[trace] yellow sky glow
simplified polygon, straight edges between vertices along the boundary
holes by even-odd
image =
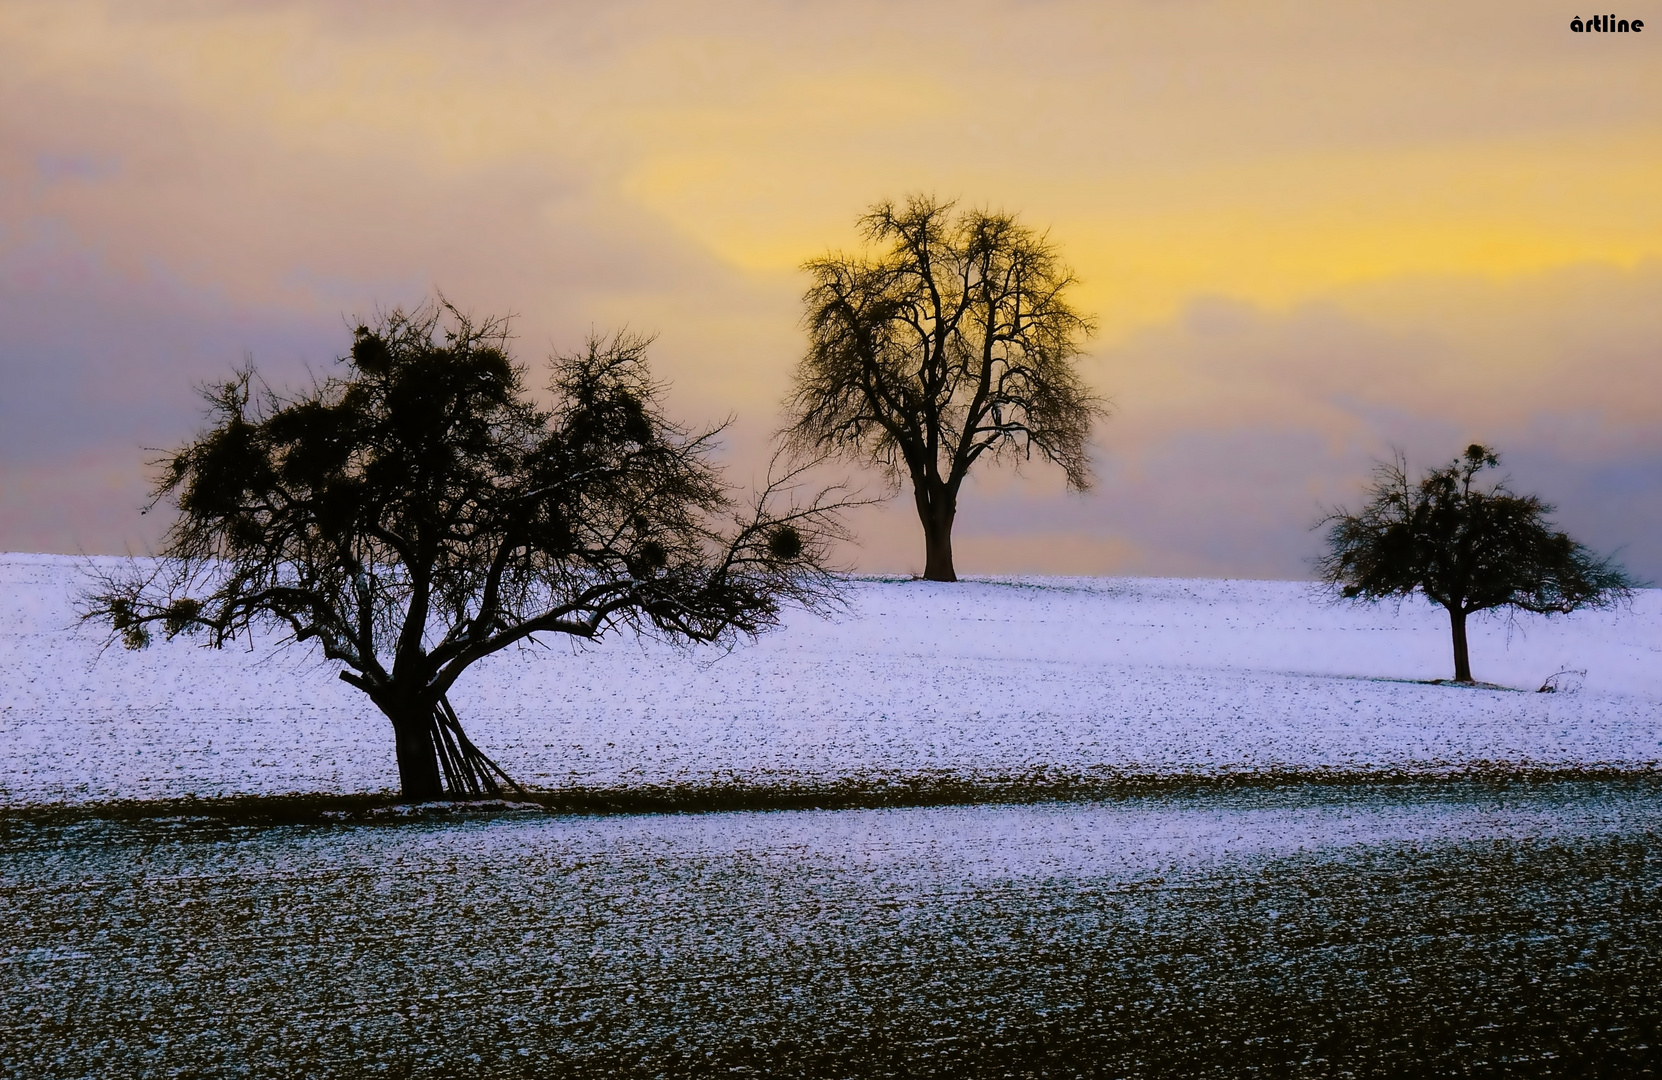
[[[477,309],[517,311],[529,355],[620,323],[660,333],[659,362],[689,409],[740,415],[734,454],[753,466],[795,358],[802,260],[856,242],[855,217],[874,200],[922,190],[1015,211],[1052,235],[1082,279],[1077,298],[1101,328],[1086,368],[1121,409],[1101,437],[1106,456],[1135,478],[1235,426],[1247,401],[1266,432],[1306,431],[1346,461],[1287,486],[1336,494],[1395,426],[1433,440],[1483,426],[1535,439],[1556,407],[1639,427],[1662,417],[1633,387],[1648,385],[1662,228],[1662,15],[1645,35],[1571,35],[1565,11],[1544,2],[1308,5],[1251,3],[717,5],[153,4],[0,1],[0,253],[28,273],[43,243],[79,251],[133,286],[161,279],[239,310],[283,310],[310,321],[417,298],[433,286]],[[1096,520],[1087,527],[1041,481],[1069,567],[1158,569],[1160,543]],[[1024,564],[985,537],[968,546],[1002,568]],[[910,554],[880,545],[867,562],[902,567]],[[1226,572],[1195,554],[1180,569]]]

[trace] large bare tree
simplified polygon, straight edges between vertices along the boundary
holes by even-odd
[[[857,254],[832,253],[804,264],[813,281],[805,296],[809,348],[795,371],[786,441],[800,453],[836,453],[877,466],[894,487],[909,479],[925,539],[925,578],[955,581],[951,533],[963,480],[982,458],[1025,461],[1035,454],[1062,467],[1070,489],[1085,490],[1093,482],[1085,445],[1094,422],[1105,413],[1104,403],[1086,387],[1073,363],[1093,326],[1067,299],[1075,278],[1047,236],[1031,231],[1010,214],[954,210],[954,204],[916,195],[902,204],[879,202],[860,221],[869,249]]]
[[[595,338],[578,354],[554,357],[550,409],[537,406],[526,391],[524,369],[511,360],[505,320],[476,321],[442,302],[358,328],[343,372],[294,397],[261,387],[250,369],[208,392],[212,424],[195,440],[161,463],[157,495],[178,507],[160,557],[103,578],[89,594],[85,616],[105,621],[129,647],[144,647],[153,634],[203,633],[217,647],[262,623],[311,642],[391,721],[402,792],[409,799],[495,794],[508,777],[468,740],[446,695],[466,668],[491,654],[548,635],[592,639],[624,627],[702,643],[761,631],[774,623],[784,602],[820,605],[836,595],[826,545],[842,535],[829,492],[801,505],[780,506],[795,478],[787,473],[746,503],[736,502],[710,459],[716,430],[690,431],[665,417],[640,337]]]

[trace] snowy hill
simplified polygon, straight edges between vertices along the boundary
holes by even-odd
[[[1293,770],[1444,772],[1469,768],[1656,767],[1662,760],[1662,591],[1642,591],[1631,610],[1475,621],[1472,652],[1476,677],[1529,692],[1562,668],[1587,671],[1580,689],[1556,695],[1423,684],[1450,671],[1446,617],[1426,605],[1338,606],[1302,583],[1146,579],[1023,579],[942,584],[865,580],[852,585],[850,613],[832,622],[794,613],[782,630],[731,651],[688,652],[622,637],[574,651],[568,644],[495,657],[473,668],[450,696],[476,742],[531,787],[715,784],[817,784],[898,780],[1099,779],[1125,773],[1206,774]],[[0,801],[9,804],[254,793],[378,791],[396,786],[389,725],[309,649],[260,643],[216,653],[179,640],[136,653],[100,648],[100,633],[76,626],[73,608],[86,560],[40,555],[0,555]]]

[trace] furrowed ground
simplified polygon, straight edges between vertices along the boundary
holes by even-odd
[[[1025,1076],[1646,1075],[1657,1066],[1662,1010],[1662,808],[1654,780],[1604,783],[1301,788],[1024,806],[586,817],[530,812],[255,825],[213,819],[8,821],[0,839],[0,912],[9,941],[0,957],[0,1071],[8,1075],[483,1076]]]

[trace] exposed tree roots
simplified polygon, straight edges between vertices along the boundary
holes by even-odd
[[[454,710],[446,698],[441,696],[433,711],[433,741],[443,777],[446,794],[459,799],[501,797],[503,785],[523,795],[524,789],[496,763],[477,748],[465,734]]]

